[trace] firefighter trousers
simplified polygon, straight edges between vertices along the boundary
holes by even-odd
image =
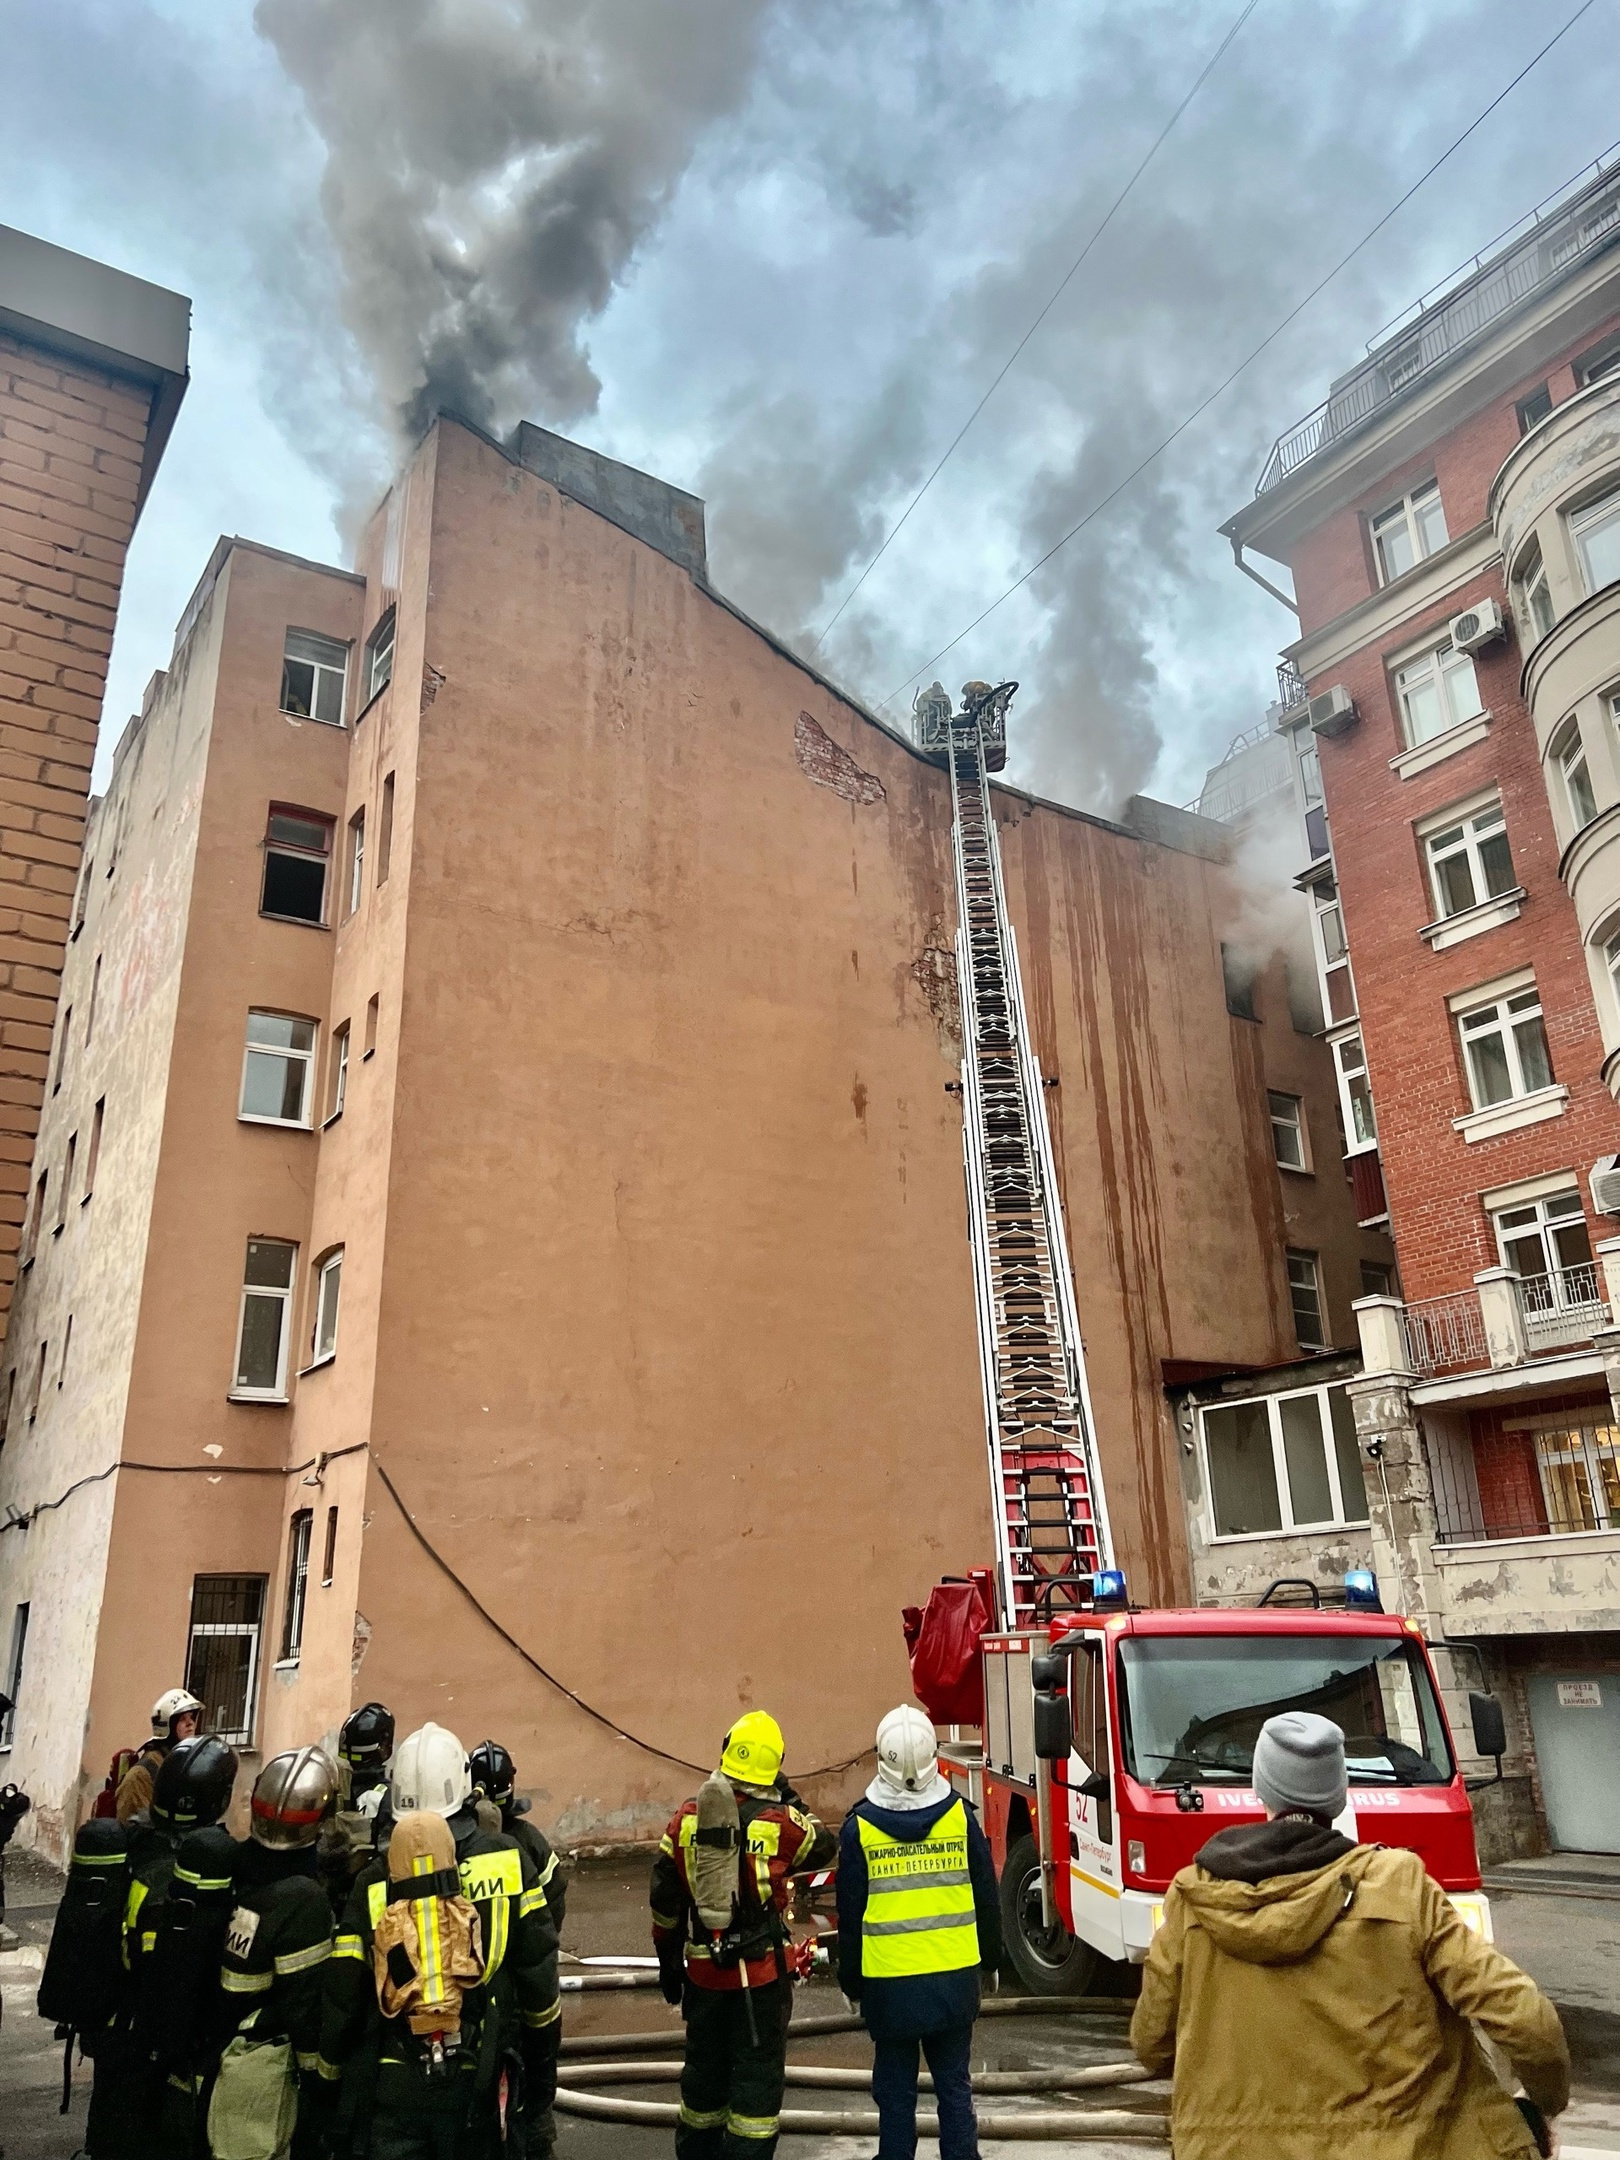
[[[369,2126],[368,2160],[491,2160],[501,2149],[497,2104],[493,2098],[475,2095],[471,2073],[461,2071],[430,2078],[413,2065],[384,2061],[379,2068]]]
[[[675,2151],[678,2160],[770,2160],[777,2144],[792,1993],[790,1981],[780,1980],[749,1991],[685,1988],[683,2002],[686,2037]]]

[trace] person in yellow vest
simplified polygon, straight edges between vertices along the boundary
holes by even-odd
[[[916,2116],[920,2049],[933,2079],[939,2120],[940,2160],[980,2160],[970,2076],[971,2035],[980,2004],[981,1973],[994,1985],[1003,1943],[994,1862],[974,1809],[954,1792],[938,1770],[936,1730],[924,1713],[908,1704],[889,1713],[877,1727],[877,1774],[843,1824],[837,1875],[839,1984],[858,2007],[874,2042],[872,2089],[880,2120],[879,2160],[912,2160],[917,2146]]]

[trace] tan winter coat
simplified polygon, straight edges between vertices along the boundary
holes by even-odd
[[[1523,2117],[1489,2070],[1470,2029],[1471,2019],[1506,2053],[1529,2095],[1550,2118],[1568,2103],[1569,2057],[1557,2013],[1527,1975],[1467,1928],[1412,1851],[1359,1846],[1327,1866],[1254,1884],[1214,1877],[1195,1865],[1177,1874],[1148,1958],[1130,2037],[1141,2062],[1159,2074],[1174,2068],[1172,2143],[1176,2160],[1472,2160],[1535,2153]]]

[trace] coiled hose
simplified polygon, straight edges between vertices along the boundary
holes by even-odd
[[[628,2054],[673,2056],[685,2050],[683,2029],[667,2028],[654,2032],[564,2037],[559,2054],[573,2083],[559,2087],[554,2104],[560,2111],[585,2118],[668,2129],[679,2120],[676,2103],[611,2097],[580,2087],[673,2082],[680,2073],[674,2061],[620,2059]],[[1074,2108],[978,2113],[981,2137],[1033,2141],[1138,2138],[1163,2144],[1167,2132],[1163,2090],[1142,2096],[1143,2109]],[[1067,2069],[984,2072],[974,2077],[975,2092],[983,2095],[1081,2093],[1148,2082],[1150,2074],[1132,2059]],[[1114,1998],[993,1997],[981,2004],[980,2016],[1073,2016],[1120,2019],[1130,2007]],[[875,2108],[839,2110],[786,2108],[779,2122],[783,2134],[871,2135],[879,2128]],[[865,2070],[789,2062],[785,2081],[790,2088],[866,2090],[870,2079]],[[847,2013],[794,2017],[789,2037],[808,2038],[864,2030],[861,2018]],[[919,2135],[937,2138],[937,2116],[919,2111]],[[643,1974],[612,1974],[613,1984],[640,1982]],[[919,2086],[931,2090],[931,2079],[922,2075]]]

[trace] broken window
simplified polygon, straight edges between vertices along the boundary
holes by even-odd
[[[366,645],[366,699],[369,704],[391,681],[394,657],[396,611],[391,607],[379,621]]]
[[[260,912],[266,916],[316,925],[324,924],[327,875],[332,843],[333,820],[314,813],[272,806],[268,821]]]
[[[344,718],[344,693],[349,649],[346,644],[312,633],[289,629],[285,639],[281,691],[281,710],[288,714],[342,727]]]

